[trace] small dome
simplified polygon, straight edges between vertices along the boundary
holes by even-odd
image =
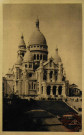
[[[61,58],[58,54],[58,48],[56,48],[56,53],[54,59],[54,61],[57,65],[57,63],[61,62]]]
[[[23,60],[21,56],[18,56],[17,60],[15,64],[17,65],[21,65],[22,64],[22,60]]]
[[[42,45],[47,45],[46,40],[43,34],[40,32],[39,27],[39,20],[37,18],[36,22],[36,26],[35,30],[31,36],[30,38],[29,45],[35,45],[33,44]]]
[[[27,51],[25,54],[24,58],[24,62],[26,62],[33,61],[33,57],[32,53],[28,50]]]
[[[22,34],[21,39],[19,45],[19,46],[23,46],[26,47],[24,39],[24,36]]]

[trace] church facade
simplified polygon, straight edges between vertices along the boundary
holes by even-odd
[[[39,20],[37,19],[35,23],[35,29],[32,35],[31,36],[30,41],[28,44],[28,46],[26,46],[23,35],[21,36],[21,40],[19,45],[18,47],[17,56],[17,60],[16,62],[10,70],[9,68],[9,70],[5,77],[3,77],[3,87],[4,95],[10,94],[13,93],[20,96],[21,97],[35,97],[35,96],[39,98],[47,98],[52,97],[50,98],[60,97],[64,97],[68,96],[69,92],[69,88],[68,87],[69,83],[67,79],[66,81],[66,75],[61,58],[58,53],[58,47],[57,49],[56,47],[54,59],[52,57],[48,59],[48,46],[46,40],[46,39],[42,33],[41,32],[39,26]]]

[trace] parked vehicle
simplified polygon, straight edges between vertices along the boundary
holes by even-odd
[[[66,114],[61,117],[61,121],[63,124],[65,126],[73,131],[77,131],[77,132],[82,128],[81,117],[82,116],[78,116],[80,115],[73,113],[69,113],[71,114]]]

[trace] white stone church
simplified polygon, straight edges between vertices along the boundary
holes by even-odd
[[[10,70],[9,68],[9,70],[5,77],[3,77],[3,87],[4,95],[13,93],[20,96],[21,97],[27,98],[32,97],[47,98],[52,97],[50,98],[60,97],[64,97],[68,96],[69,92],[69,88],[68,87],[69,83],[67,79],[66,81],[66,74],[64,70],[62,61],[58,53],[58,48],[56,48],[55,52],[55,56],[53,59],[52,57],[48,59],[48,46],[46,40],[46,39],[39,29],[39,20],[37,19],[35,23],[35,29],[32,35],[28,44],[28,46],[26,46],[23,35],[21,36],[21,40],[19,45],[18,47],[17,56],[17,60],[16,62]]]

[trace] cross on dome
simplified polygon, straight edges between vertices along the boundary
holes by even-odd
[[[58,51],[58,48],[57,45],[55,50]]]
[[[21,38],[22,39],[24,39],[23,32]]]
[[[39,28],[39,19],[37,17],[36,22],[36,28],[40,29]]]

